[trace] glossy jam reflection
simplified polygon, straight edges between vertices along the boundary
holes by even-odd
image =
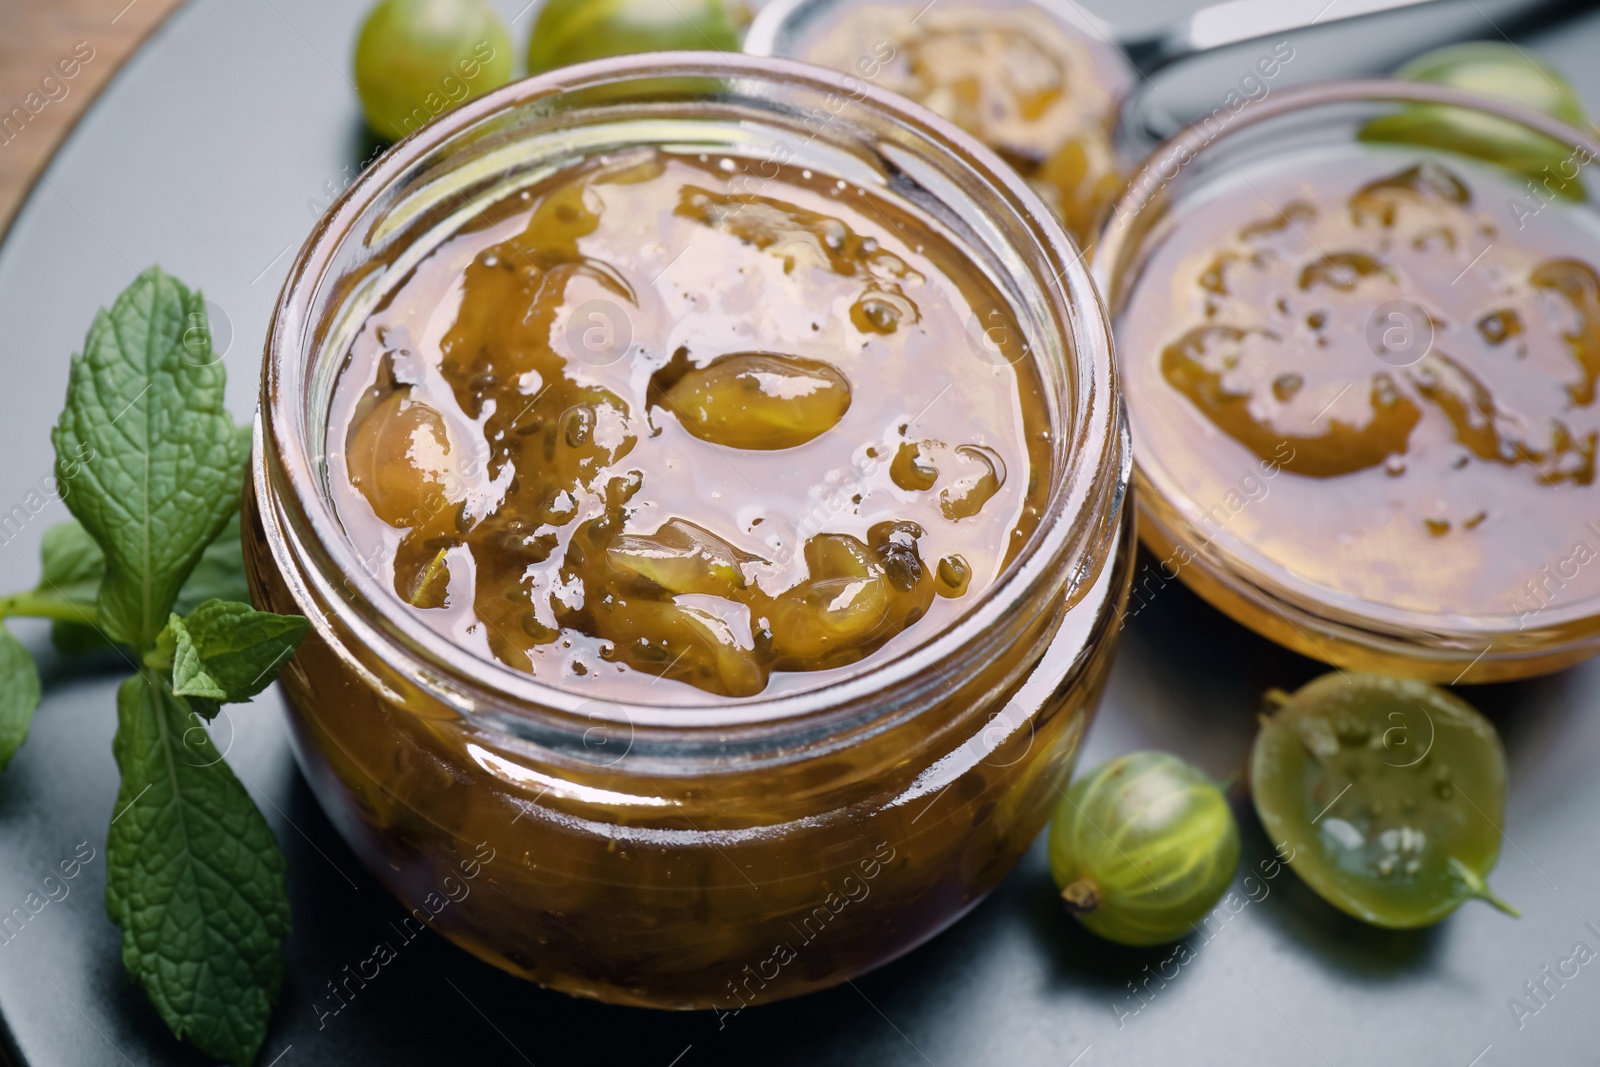
[[[955,619],[995,578],[1036,522],[1048,436],[1038,383],[1008,315],[979,319],[973,309],[1000,305],[975,268],[910,217],[848,184],[797,171],[764,178],[737,161],[651,152],[582,166],[493,208],[422,263],[355,340],[331,414],[331,469],[339,513],[357,546],[387,572],[398,595],[461,645],[552,682],[623,699],[666,679],[729,698],[819,682],[892,646],[903,651]]]
[[[1023,174],[1060,213],[1079,242],[1089,240],[1104,209],[1122,189],[1124,175],[1111,142],[1120,102],[1131,84],[1127,63],[1106,44],[1083,36],[1037,5],[958,2],[941,4],[857,5],[804,51],[808,61],[846,71],[915,100],[983,140]]]
[[[1219,540],[1339,600],[1443,616],[1518,616],[1533,620],[1549,604],[1575,604],[1600,593],[1600,565],[1594,562],[1595,452],[1600,423],[1594,388],[1600,372],[1600,279],[1594,267],[1600,238],[1588,216],[1559,203],[1543,204],[1499,171],[1447,157],[1350,146],[1261,168],[1189,208],[1145,263],[1120,319],[1121,344],[1130,374],[1130,406],[1141,462],[1169,495],[1176,489],[1195,506],[1206,541]]]

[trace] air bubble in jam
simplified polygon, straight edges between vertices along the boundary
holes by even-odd
[[[391,545],[395,593],[434,625],[513,667],[569,685],[622,686],[641,696],[660,678],[735,699],[764,693],[775,674],[833,671],[860,662],[931,616],[948,625],[969,595],[991,583],[1037,521],[1041,478],[1006,486],[1006,467],[1032,472],[1047,464],[1049,438],[1041,387],[1029,361],[998,370],[940,339],[960,335],[975,306],[1004,307],[977,267],[888,201],[829,199],[831,180],[785,170],[757,196],[742,190],[740,167],[649,151],[584,165],[497,205],[420,267],[358,337],[333,410],[346,442],[340,516],[355,537]],[[953,448],[911,436],[925,426],[948,438],[987,442]],[[627,346],[593,341],[589,330],[627,330]]]
[[[851,306],[851,321],[862,333],[892,334],[904,324],[914,324],[917,320],[915,305],[901,296],[887,291],[869,290]]]
[[[1477,327],[1484,340],[1491,345],[1499,345],[1523,332],[1523,327],[1520,315],[1515,309],[1506,308],[1490,312],[1478,321]]]

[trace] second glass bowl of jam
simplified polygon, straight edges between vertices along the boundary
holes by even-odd
[[[503,969],[568,992],[643,1006],[732,1010],[834,984],[913,948],[983,898],[1039,832],[1104,685],[1131,567],[1125,491],[1131,465],[1105,316],[1070,240],[1022,180],[978,144],[925,111],[817,68],[749,57],[680,54],[608,60],[529,80],[466,106],[385,155],[332,210],[290,273],[270,337],[245,540],[254,587],[267,605],[310,616],[316,628],[284,675],[297,755],[321,803],[363,861],[423,922]]]
[[[1194,126],[1162,147],[1135,174],[1108,227],[1094,270],[1113,309],[1134,437],[1141,536],[1156,558],[1136,576],[1130,614],[1178,579],[1248,626],[1302,653],[1339,665],[1446,682],[1496,681],[1556,670],[1600,650],[1600,488],[1595,485],[1595,449],[1600,430],[1600,230],[1590,172],[1600,144],[1556,120],[1434,86],[1358,81],[1290,90],[1255,104],[1225,125]],[[1500,142],[1517,169],[1490,160]]]
[[[1135,72],[1093,18],[1069,0],[848,0],[776,0],[761,10],[745,39],[746,52],[795,58],[840,70],[852,80],[896,92],[925,105],[996,150],[1058,212],[1079,244],[1089,244],[1109,206],[1123,187],[1126,167],[1113,142],[1121,105],[1135,81]]]

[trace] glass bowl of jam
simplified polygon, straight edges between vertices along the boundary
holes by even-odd
[[[315,629],[283,676],[296,754],[313,790],[348,844],[421,923],[508,972],[572,993],[641,1006],[734,1010],[838,983],[909,950],[956,919],[995,886],[1041,829],[1105,683],[1132,567],[1129,447],[1106,317],[1070,239],[1025,183],[975,140],[912,104],[818,67],[735,55],[679,53],[601,61],[518,83],[465,106],[388,152],[330,209],[295,264],[272,321],[245,516],[249,575],[263,604],[309,616]]]
[[[1297,651],[1333,664],[1451,683],[1506,680],[1560,669],[1600,650],[1600,488],[1595,485],[1595,448],[1600,429],[1600,220],[1594,208],[1594,137],[1548,117],[1435,86],[1380,81],[1325,84],[1278,93],[1227,119],[1195,125],[1159,148],[1135,173],[1106,230],[1094,270],[1112,311],[1136,448],[1136,493],[1142,539],[1155,558],[1136,575],[1130,614],[1180,580],[1245,625]]]
[[[930,108],[998,152],[1061,217],[1079,244],[1088,243],[1124,184],[1126,164],[1113,143],[1121,106],[1133,85],[1135,72],[1098,24],[1068,0],[863,0],[776,0],[762,9],[745,40],[746,52],[784,56],[839,69],[856,80],[896,92]]]

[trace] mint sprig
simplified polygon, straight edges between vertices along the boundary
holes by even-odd
[[[174,1033],[208,1055],[244,1067],[257,1056],[283,979],[282,947],[290,926],[283,859],[270,828],[203,728],[224,703],[249,700],[269,684],[309,628],[305,618],[256,611],[246,603],[237,513],[249,438],[224,408],[225,371],[211,353],[203,297],[153,266],[94,319],[83,352],[73,357],[64,413],[54,431],[57,478],[75,521],[54,526],[43,535],[41,580],[37,588],[0,599],[0,616],[49,618],[56,646],[66,652],[118,649],[137,672],[119,687],[114,753],[122,780],[107,845],[107,913],[121,929],[123,961]],[[27,649],[0,624],[0,770],[24,740],[40,695],[37,671]]]
[[[248,449],[224,403],[225,368],[212,355],[208,330],[193,328],[206,320],[203,297],[154,267],[120,295],[110,311],[98,312],[81,353],[73,358],[65,409],[54,431],[58,480],[72,484],[65,502],[105,555],[106,569],[98,592],[99,626],[112,640],[141,649],[154,643],[191,570],[236,509]]]
[[[206,1053],[236,1065],[249,1064],[260,1048],[283,977],[282,945],[290,925],[283,856],[266,821],[200,725],[187,701],[172,692],[170,675],[149,669],[126,679],[118,689],[118,728],[113,748],[122,778],[107,844],[107,912],[123,928],[122,958],[174,1033]]]
[[[219,703],[247,701],[266,688],[291,656],[310,625],[305,618],[256,611],[247,604],[212,599],[201,604],[185,618],[174,613],[158,640],[152,662],[171,671],[174,695]]]

